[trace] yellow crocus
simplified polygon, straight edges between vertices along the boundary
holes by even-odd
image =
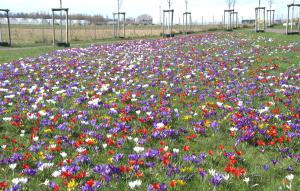
[[[183,180],[181,179],[180,179],[176,181],[178,185],[183,186],[187,183]]]
[[[77,184],[74,179],[70,181],[67,185],[68,191],[73,190],[77,185]]]

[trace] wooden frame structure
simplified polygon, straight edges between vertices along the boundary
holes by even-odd
[[[272,9],[268,10],[267,11],[267,27],[273,27],[275,24],[275,10],[270,10]]]
[[[173,37],[176,36],[172,33],[173,29],[173,22],[174,14],[174,10],[163,10],[163,22],[162,31],[163,29],[162,33],[163,37]],[[168,18],[166,15],[167,13],[169,16]]]
[[[231,14],[232,22],[232,27],[233,29],[237,29],[238,27],[238,21],[239,23],[238,18],[238,12],[232,11],[234,12],[229,13]]]
[[[126,30],[125,28],[126,18],[126,13],[124,12],[116,12],[118,13],[113,13],[113,32],[114,38],[125,38],[125,34]],[[121,17],[121,21],[123,21],[122,27],[121,29],[120,19]],[[122,33],[119,32],[122,31]]]
[[[192,21],[191,12],[187,12],[183,13],[183,24],[184,28],[183,26],[184,31],[182,31],[186,34],[190,34],[191,32]]]
[[[67,8],[52,8],[52,20],[53,36],[53,47],[57,46],[56,45],[60,47],[70,47],[69,38],[69,17],[68,13],[69,9]],[[63,11],[66,13],[66,25],[65,40],[63,43],[62,38],[61,36],[61,41],[56,43],[55,26],[55,12],[60,12]],[[61,17],[60,19],[62,19]]]
[[[286,34],[289,35],[296,34],[300,34],[300,8],[300,4],[289,4],[287,5],[288,9],[288,15],[286,27]],[[295,8],[299,8],[299,14],[298,16],[299,18],[295,18],[298,20],[298,24],[296,21],[297,26],[294,27],[294,21],[295,19],[294,14],[294,10]],[[292,10],[292,15],[291,12],[291,8]]]
[[[233,31],[232,18],[232,14],[233,16],[234,10],[232,9],[227,9],[229,10],[224,10],[223,23],[224,30],[229,31]]]
[[[8,31],[8,41],[3,41],[2,36],[2,32],[0,27],[0,46],[4,46],[7,47],[11,46],[12,42],[11,37],[11,27],[9,15],[9,9],[0,9],[0,12],[5,12],[6,14],[7,21]]]
[[[256,7],[255,10],[255,32],[265,32],[266,27],[265,16],[265,12],[266,8],[264,7]]]

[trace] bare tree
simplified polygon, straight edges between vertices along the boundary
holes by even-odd
[[[173,2],[173,0],[167,0],[167,2],[169,6],[169,11],[171,8],[171,6]]]
[[[120,9],[123,3],[123,0],[117,0],[117,7],[119,13],[120,11]]]
[[[189,0],[185,0],[186,10],[187,13],[188,1]]]
[[[235,8],[236,0],[231,0],[232,2],[231,3],[233,11]]]
[[[228,7],[228,10],[230,10],[232,5],[232,0],[225,0],[226,3]]]
[[[269,3],[270,11],[272,9],[273,1],[274,0],[268,0],[268,5]]]
[[[117,30],[118,28],[117,32],[117,36],[119,36],[120,24],[120,9],[122,5],[123,1],[124,0],[117,0],[117,10],[118,8],[117,16],[117,20],[118,18],[117,23]]]

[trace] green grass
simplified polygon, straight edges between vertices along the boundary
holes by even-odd
[[[42,54],[48,53],[54,50],[52,46],[50,45],[43,46],[43,44],[39,44],[38,46],[32,46],[32,44],[28,44],[26,45],[15,45],[11,48],[0,49],[0,63],[10,62],[11,61],[26,57],[34,57],[38,56]],[[244,29],[240,29],[239,32],[243,32],[248,35],[253,35],[253,37],[261,36],[275,39],[280,40],[280,42],[288,43],[289,42],[300,42],[300,37],[299,35],[289,36],[273,33],[265,33],[257,34],[253,32],[250,32]],[[119,39],[115,39],[111,38],[112,39],[105,39],[93,41],[94,40],[88,41],[76,41],[75,43],[71,43],[71,47],[87,47],[91,45],[89,44],[106,43],[110,43],[123,41]],[[296,61],[300,56],[300,55],[294,55],[288,54],[284,56],[286,57],[295,56],[293,57]],[[141,38],[139,38],[126,38],[122,40],[139,39]],[[156,38],[154,37],[147,37],[150,38]]]
[[[62,49],[62,48],[57,47],[54,49],[52,45],[44,45],[44,46],[41,44],[37,46],[32,46],[32,44],[27,44],[29,45],[21,45],[23,46],[18,45],[14,45],[10,48],[0,48],[0,63],[4,63],[9,62],[20,59],[20,58],[33,57],[37,57],[37,56],[51,52],[55,50]],[[105,39],[94,41],[78,41],[72,44],[71,42],[71,48],[78,47],[82,47],[82,48],[90,46],[92,44],[104,44],[120,42],[126,40],[131,40],[134,38],[118,39],[111,38],[109,39]],[[150,38],[154,38],[152,37],[147,37]]]
[[[214,155],[209,157],[201,167],[205,167],[206,169],[213,168],[220,172],[224,171],[224,166],[228,160],[218,148],[219,144],[225,147],[224,151],[233,152],[237,149],[242,151],[244,160],[238,161],[238,165],[247,168],[249,172],[247,175],[250,179],[249,185],[258,185],[254,187],[250,187],[240,179],[234,178],[220,186],[217,190],[265,190],[269,191],[278,190],[282,183],[283,179],[287,174],[286,168],[291,165],[295,165],[295,170],[291,173],[295,174],[296,178],[293,183],[293,189],[299,188],[299,163],[298,165],[287,157],[283,159],[276,166],[272,166],[271,160],[281,156],[274,151],[278,148],[267,148],[263,154],[254,146],[250,143],[242,143],[235,148],[233,147],[235,139],[228,136],[229,128],[233,125],[226,118],[219,120],[220,130],[213,130],[207,127],[207,135],[201,136],[194,140],[186,140],[184,136],[180,136],[167,140],[167,145],[176,148],[181,148],[186,145],[190,145],[190,150],[189,154],[193,153],[198,154],[202,152],[207,153],[208,150],[214,150]],[[271,33],[267,33],[257,34],[253,32],[245,31],[241,33],[224,33],[227,37],[234,36],[230,38],[224,37],[224,41],[229,40],[234,41],[235,37],[240,38],[253,39],[252,47],[244,47],[240,49],[252,48],[259,45],[263,51],[254,58],[256,62],[252,64],[249,71],[255,73],[244,77],[254,78],[256,74],[260,75],[256,69],[267,66],[274,64],[279,65],[279,69],[264,71],[268,75],[274,75],[278,76],[280,72],[285,72],[291,67],[299,67],[300,61],[300,50],[296,51],[286,52],[281,48],[276,54],[269,55],[268,51],[275,51],[276,47],[285,46],[294,42],[300,42],[300,36],[288,36]],[[0,50],[0,62],[8,62],[23,57],[32,57],[52,51],[53,47],[49,46],[47,47],[39,47],[13,48],[6,50]],[[179,160],[175,164],[182,168],[191,168],[191,172],[180,173],[183,175],[188,176],[194,173],[196,178],[191,179],[186,186],[177,186],[174,190],[185,190],[189,191],[196,190],[212,190],[213,188],[208,183],[209,181],[207,177],[203,183],[200,176],[197,171],[199,167],[198,165],[184,163]],[[198,107],[207,103],[214,103],[219,100],[209,96],[204,102],[198,102],[193,100],[194,96],[187,96],[181,102],[174,94],[174,100],[169,102],[172,107],[181,108],[185,112],[190,104],[193,111],[201,112]],[[153,183],[153,180],[164,182],[169,182],[170,178],[165,175],[166,167],[162,166],[155,170],[145,169],[145,173],[146,177],[143,181],[143,185]],[[46,179],[52,172],[46,170],[27,186],[29,190],[36,190],[40,189],[38,184]],[[181,118],[174,118],[170,124],[172,129],[176,129],[183,127],[192,132],[192,128],[189,122]],[[69,99],[71,98],[64,97],[61,105],[57,105],[52,109],[59,110],[62,108],[70,108],[74,107],[80,110],[84,110],[84,108],[74,105]],[[190,48],[194,48],[199,51],[216,48],[214,44],[208,43],[207,47],[205,46],[192,47],[188,44],[183,44],[182,48],[186,53]],[[256,96],[253,99],[251,107],[256,108],[273,98]],[[102,190],[116,190],[122,188],[122,190],[129,190],[126,181],[121,181],[112,184],[111,188],[105,188]],[[8,126],[3,128],[3,132],[7,135],[14,135],[18,136],[20,129],[16,131]],[[109,157],[105,154],[100,157],[91,158],[97,163],[106,163]],[[159,141],[156,140],[146,143],[145,148],[159,147]],[[130,149],[134,146],[133,142],[129,142],[124,145],[123,153],[130,153]],[[143,83],[152,83],[146,76],[137,74],[137,78]],[[0,172],[0,176],[4,177],[9,180],[13,177],[4,170]],[[149,94],[159,95],[161,89],[154,86]],[[94,42],[85,42],[72,46],[76,47],[85,47]],[[121,40],[111,39],[94,43],[109,43],[118,42]],[[114,95],[110,94],[101,96],[108,103]],[[138,128],[143,126],[137,120],[130,125]],[[68,132],[61,132],[57,130],[53,135],[57,134],[69,136]],[[270,168],[267,172],[261,168],[264,164],[269,164]],[[258,38],[274,39],[271,41],[256,41]],[[20,138],[26,146],[30,146],[27,139]],[[96,59],[92,56],[85,58],[80,58],[85,61]],[[224,50],[227,48],[226,43],[217,47]],[[233,51],[238,50],[238,44],[227,51]],[[81,86],[90,87],[87,82],[81,82]],[[82,128],[78,125],[76,133],[80,134]],[[252,57],[251,53],[241,55],[244,57]],[[197,83],[193,84],[186,80],[186,84],[200,86]],[[179,156],[182,158],[185,153],[181,149]],[[102,116],[106,114],[97,109],[98,114]],[[198,88],[209,88],[210,84],[208,83],[204,86]],[[186,65],[184,69],[191,69],[193,66]],[[209,56],[216,57],[217,50]],[[119,104],[121,109],[127,105],[122,103]],[[292,100],[294,105],[297,106],[297,100]],[[233,106],[235,103],[227,102],[226,104]],[[173,179],[183,179],[178,175]],[[218,120],[211,116],[210,121]],[[178,87],[183,88],[187,87],[179,84]],[[133,137],[138,136],[138,133],[133,133]],[[38,158],[38,156],[35,152],[33,157]],[[71,152],[67,154],[71,156],[75,154]],[[61,184],[61,178],[56,181]],[[282,109],[285,114],[289,111]],[[73,131],[71,136],[76,137]],[[284,108],[282,103],[278,106]],[[106,130],[101,130],[104,135]],[[126,160],[121,162],[126,165]],[[147,94],[143,99],[147,100]],[[201,120],[199,116],[194,118]],[[228,116],[234,114],[229,112]],[[238,77],[236,80],[242,81]],[[4,132],[4,128],[9,130]],[[281,100],[285,97],[279,97]],[[186,70],[180,69],[181,72]],[[24,79],[28,77],[24,75]],[[294,141],[299,145],[299,142]]]

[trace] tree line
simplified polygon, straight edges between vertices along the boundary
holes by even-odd
[[[70,19],[75,20],[86,20],[90,22],[91,23],[98,24],[105,23],[112,20],[113,19],[107,18],[109,17],[105,18],[101,15],[95,15],[77,14],[71,14],[70,17]],[[52,14],[39,12],[26,13],[22,12],[17,12],[19,13],[10,13],[10,18],[16,18],[35,19],[52,19]],[[149,24],[152,24],[153,22],[153,17],[147,14],[142,14],[135,19],[130,17],[128,18],[126,18],[126,22],[129,23]],[[6,15],[2,13],[0,13],[0,17],[6,17]],[[56,14],[55,17],[55,18],[59,20],[60,16]]]
[[[10,18],[17,18],[34,19],[50,19],[52,18],[52,14],[46,13],[41,13],[37,12],[27,13],[19,12],[17,13],[11,13],[9,14]],[[92,23],[100,23],[108,21],[101,15],[95,15],[77,14],[71,14],[70,17],[73,20],[87,20],[91,22]],[[0,13],[0,17],[5,17],[6,15],[2,13]]]

